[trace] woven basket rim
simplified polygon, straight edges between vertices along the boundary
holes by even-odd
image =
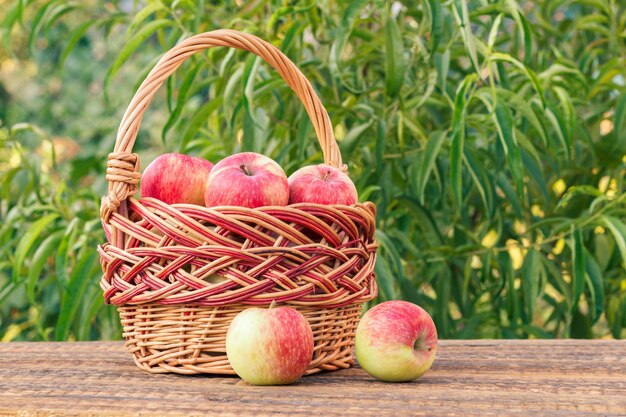
[[[373,203],[358,203],[352,206],[299,205],[289,206],[271,206],[255,209],[227,206],[210,208],[188,204],[169,205],[153,198],[138,200],[130,198],[128,206],[130,217],[113,213],[106,239],[112,241],[111,229],[121,231],[127,236],[124,249],[108,243],[98,246],[103,268],[101,284],[107,302],[117,305],[166,304],[192,304],[215,306],[237,303],[252,305],[268,305],[274,300],[286,304],[310,306],[336,307],[369,301],[377,295],[377,287],[373,272],[376,255],[377,243],[374,237],[376,208]],[[175,283],[165,284],[162,280],[174,273]],[[209,280],[216,275],[225,279],[215,284]],[[194,271],[180,270],[191,261]],[[178,288],[182,282],[187,288]],[[162,261],[170,263],[163,267]]]

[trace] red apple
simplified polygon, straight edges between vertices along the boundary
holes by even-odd
[[[312,359],[314,345],[312,331],[307,321],[301,313],[291,307],[280,307],[276,308],[272,306],[266,309],[258,308],[250,308],[243,311],[236,316],[231,323],[227,333],[226,342],[226,350],[228,359],[232,367],[241,378],[253,385],[280,385],[293,383],[301,377],[308,367]]]
[[[289,194],[289,189],[286,175],[281,167],[269,157],[254,152],[245,152],[226,157],[217,163],[209,176],[206,186],[204,199],[206,207],[221,206],[239,206],[252,208],[264,206],[284,206],[288,204]]]
[[[201,158],[175,153],[167,153],[159,156],[147,166],[143,174],[140,186],[141,196],[156,198],[168,204],[183,203],[204,205],[204,191],[209,174],[213,166],[211,162]]]
[[[355,186],[347,174],[334,167],[325,164],[306,166],[301,168],[292,174],[289,178],[289,204],[305,202],[323,204],[329,205],[334,204],[351,205],[356,203],[358,199],[357,191]]]
[[[430,315],[422,308],[414,304],[403,301],[388,301],[375,306],[364,315],[357,328],[355,343],[356,356],[360,366],[371,375],[381,380],[392,382],[410,381],[419,378],[430,368],[435,358],[438,340],[436,328]]]

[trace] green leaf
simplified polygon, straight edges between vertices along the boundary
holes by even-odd
[[[250,108],[247,98],[244,98],[244,107],[243,128],[242,151],[255,151],[256,137],[256,128],[255,121]]]
[[[305,111],[301,110],[299,115],[297,118],[298,124],[297,122],[298,127],[296,135],[296,142],[297,156],[298,160],[305,160],[307,153],[306,151],[309,146],[311,133],[313,129],[313,126]]]
[[[368,2],[367,0],[354,0],[349,2],[342,16],[341,23],[341,28],[348,31],[352,28],[352,25],[359,12]]]
[[[193,82],[201,67],[199,63],[192,65],[191,69],[186,73],[181,83],[177,96],[175,105],[162,131],[162,140],[165,144],[167,134],[178,120],[181,114]]]
[[[531,39],[530,30],[528,22],[520,9],[521,7],[519,3],[513,0],[506,0],[506,6],[510,13],[513,17],[515,21],[517,26],[517,30],[520,31],[522,36],[520,37],[524,51],[524,61],[527,63],[531,60]]]
[[[521,151],[523,164],[526,172],[527,172],[539,188],[546,204],[550,204],[551,200],[547,185],[545,181],[545,174],[542,170],[542,161],[537,154],[537,159],[534,157],[529,155],[529,152]],[[526,145],[524,135],[516,130],[516,136],[519,142],[524,148],[528,149]]]
[[[387,127],[385,121],[382,119],[378,119],[376,129],[375,158],[376,156],[376,172],[382,172],[384,161],[384,153],[386,145],[386,137]]]
[[[385,253],[385,257],[389,260],[388,264],[393,270],[395,281],[401,281],[403,274],[403,268],[400,254],[394,243],[384,232],[380,230],[376,230],[375,234],[376,238],[380,245],[381,251]]]
[[[291,50],[295,42],[295,41],[305,28],[305,25],[299,23],[301,22],[294,22],[289,28],[286,32],[282,41],[280,45],[280,50],[288,56],[291,57]]]
[[[33,54],[34,52],[34,46],[37,39],[40,31],[43,24],[43,20],[49,8],[54,4],[56,0],[52,0],[44,3],[37,11],[30,25],[31,29],[28,38],[29,48]]]
[[[135,33],[123,47],[113,63],[107,72],[104,80],[105,90],[108,90],[108,86],[111,80],[117,73],[122,66],[139,47],[147,40],[159,30],[173,25],[173,21],[166,19],[158,19],[150,22],[144,26],[136,33]]]
[[[48,261],[49,257],[53,255],[59,244],[63,236],[64,231],[60,230],[50,235],[45,239],[41,243],[33,255],[29,268],[26,286],[26,290],[27,296],[31,304],[36,304],[35,292],[36,286],[40,278],[41,272]]]
[[[513,127],[513,118],[510,109],[498,101],[495,108],[495,122],[499,138],[504,149],[506,157],[516,188],[518,196],[520,200],[524,200],[524,167],[515,135],[515,131]]]
[[[579,185],[577,186],[573,186],[568,188],[559,201],[556,206],[556,210],[557,209],[564,207],[576,196],[583,195],[587,195],[597,197],[604,195],[594,186],[590,185]]]
[[[576,81],[582,85],[587,89],[589,85],[588,86],[588,81],[584,74],[577,68],[559,63],[556,63],[551,65],[545,70],[538,74],[539,79],[545,82],[551,83],[557,83],[565,77],[572,78]]]
[[[491,50],[492,50],[494,45],[497,38],[499,28],[503,17],[503,15],[501,12],[496,18],[493,23],[488,37],[487,47]]]
[[[71,326],[81,303],[79,301],[89,285],[94,285],[95,283],[91,281],[93,277],[93,273],[96,269],[97,265],[98,255],[95,251],[91,251],[80,257],[70,276],[67,288],[61,297],[61,301],[59,317],[55,329],[55,340],[60,341],[67,340]]]
[[[417,184],[418,186],[418,197],[421,204],[424,204],[425,189],[433,169],[441,148],[447,136],[445,131],[436,131],[431,134],[423,154],[422,163],[419,168]]]
[[[574,312],[573,310],[570,326],[570,332],[568,336],[575,339],[589,339],[593,338],[593,333],[591,327],[591,321],[589,316],[584,314],[577,308]]]
[[[429,242],[430,246],[434,247],[442,245],[444,240],[431,213],[416,200],[410,197],[404,196],[397,199],[398,203],[406,206],[410,214],[416,218],[416,226],[421,229],[424,236],[421,238]]]
[[[617,149],[626,150],[626,93],[623,92],[618,98],[616,108],[615,107],[614,129],[613,131],[615,135],[614,147]]]
[[[536,326],[530,325],[523,325],[523,330],[536,338],[543,339],[554,339],[554,335],[548,331],[545,330]]]
[[[466,106],[471,97],[471,89],[477,77],[474,73],[467,75],[458,89],[455,96],[453,117],[452,120],[452,140],[450,152],[450,174],[452,185],[453,194],[459,208],[462,200],[462,160],[465,136],[465,114]]]
[[[79,25],[70,35],[67,42],[64,47],[59,59],[58,65],[61,71],[63,71],[65,63],[71,53],[74,49],[78,43],[92,26],[98,22],[95,20],[89,20]]]
[[[573,235],[574,242],[572,255],[573,257],[572,262],[573,266],[572,289],[572,301],[571,312],[573,313],[577,310],[581,295],[584,291],[585,277],[585,250],[583,243],[582,231],[578,228]]]
[[[467,0],[455,0],[454,13],[458,24],[461,30],[461,34],[463,42],[468,53],[475,71],[478,75],[481,72],[481,68],[478,59],[476,44],[471,28],[472,23],[471,23],[469,15]]]
[[[440,89],[445,93],[447,89],[447,82],[449,70],[450,65],[451,55],[450,49],[447,49],[441,53],[437,52],[434,56],[435,68],[437,69],[438,79],[440,82]]]
[[[505,303],[507,315],[511,324],[514,329],[517,327],[521,307],[518,299],[519,295],[515,288],[515,274],[511,257],[507,252],[502,252],[498,254],[498,260],[500,268],[500,272],[502,275],[502,281],[504,284],[506,289],[505,296]]]
[[[44,27],[45,36],[49,36],[49,32],[52,27],[61,17],[75,10],[84,8],[79,4],[71,2],[63,3],[57,6],[49,12],[46,16]]]
[[[573,140],[574,124],[575,112],[570,95],[565,89],[558,86],[554,86],[553,90],[557,95],[561,104],[560,108],[562,116],[558,119],[562,119],[563,129],[566,136],[566,140],[568,144],[572,144]]]
[[[163,3],[159,0],[157,1],[151,1],[142,9],[136,13],[129,25],[126,34],[126,39],[129,40],[134,32],[153,14],[159,11],[166,11],[167,9]]]
[[[345,45],[353,29],[354,22],[358,16],[358,12],[364,7],[367,1],[363,0],[356,0],[354,1],[350,1],[343,15],[338,29],[336,30],[334,40],[331,46],[329,57],[329,67],[333,75],[337,77],[345,84],[342,78],[342,72],[340,69],[341,54],[343,53]]]
[[[374,121],[372,119],[364,123],[354,126],[339,143],[339,146],[344,159],[348,161],[352,159],[353,153],[357,146],[360,141],[364,139],[366,135],[363,134],[368,130]]]
[[[17,246],[15,252],[15,256],[13,266],[13,282],[17,283],[20,275],[25,258],[37,240],[46,228],[48,226],[59,217],[59,213],[52,213],[43,217],[32,223],[24,233]]]
[[[12,281],[7,281],[1,289],[0,287],[0,303],[4,303],[7,298],[8,297],[18,288],[18,284]]]
[[[359,201],[362,202],[370,201],[371,199],[372,194],[381,190],[381,187],[376,185],[372,185],[367,187],[362,191],[360,191],[358,197],[359,197]]]
[[[597,323],[601,317],[604,310],[605,295],[604,286],[604,279],[600,267],[592,255],[585,248],[586,287],[589,291],[591,296],[588,299],[590,306],[592,324]]]
[[[404,80],[404,76],[406,67],[404,56],[404,47],[400,30],[395,20],[389,17],[386,23],[385,33],[386,37],[386,70],[385,74],[386,92],[389,97],[396,97],[399,93]]]
[[[450,270],[447,265],[443,264],[438,268],[438,275],[434,285],[436,293],[436,302],[434,314],[434,320],[439,334],[441,338],[449,337],[451,333],[449,314],[451,290],[451,275]]]
[[[494,201],[494,192],[493,185],[487,173],[482,165],[477,162],[477,158],[475,158],[473,152],[466,148],[464,154],[464,159],[467,168],[471,176],[484,204],[486,213],[489,218],[493,217],[495,208]]]
[[[549,121],[552,125],[557,135],[556,135],[563,151],[566,156],[567,160],[571,160],[571,155],[570,144],[568,141],[568,137],[565,130],[562,122],[556,114],[554,113],[552,104],[548,106],[550,107],[545,109],[545,115]]]
[[[83,305],[79,314],[81,319],[76,321],[76,330],[75,332],[76,340],[83,341],[87,341],[91,339],[90,335],[91,329],[98,315],[102,310],[104,306],[101,295],[101,291],[99,287],[94,286],[85,293],[85,298],[83,301]]]
[[[201,127],[207,120],[210,114],[211,114],[223,104],[223,100],[220,96],[204,103],[194,114],[189,122],[182,136],[180,147],[181,152],[185,152],[188,144],[194,137]]]
[[[427,4],[429,9],[430,15],[431,37],[431,51],[436,51],[441,41],[443,32],[443,23],[442,6],[440,0],[427,0],[426,4]]]
[[[74,256],[72,248],[73,248],[78,235],[82,232],[82,226],[80,218],[75,217],[66,225],[66,229],[64,231],[63,238],[58,246],[57,252],[55,255],[55,260],[54,264],[56,276],[60,281],[64,281],[67,275],[66,271],[66,267],[71,256]]]
[[[253,112],[254,104],[254,83],[255,77],[258,72],[258,68],[262,60],[259,56],[251,55],[246,61],[242,78],[245,101],[246,108]]]
[[[377,256],[376,260],[375,269],[375,273],[381,290],[379,296],[383,301],[392,300],[397,299],[397,291],[395,287],[395,278],[393,274],[385,257],[381,256]]]
[[[237,96],[237,92],[241,87],[240,82],[242,78],[244,70],[244,66],[240,66],[229,73],[228,76],[225,87],[223,89],[223,105],[226,113],[225,113],[229,120],[234,123],[235,110],[235,106],[234,102]]]
[[[508,178],[504,174],[503,172],[499,172],[496,178],[496,182],[505,195],[505,201],[511,205],[515,212],[516,218],[522,218],[522,206],[517,194],[514,189],[509,182]]]
[[[544,278],[545,271],[540,258],[542,255],[534,249],[529,249],[524,259],[522,270],[522,289],[524,298],[524,302],[527,314],[527,323],[529,324],[533,322],[536,300],[541,296],[542,290],[542,282]]]
[[[2,22],[2,26],[4,30],[3,41],[4,47],[6,51],[11,51],[11,45],[10,45],[12,30],[15,24],[21,22],[22,12],[22,0],[11,2],[13,3],[8,7],[10,7],[6,13],[4,20]]]
[[[620,297],[614,296],[609,298],[607,309],[607,320],[609,324],[612,336],[616,339],[620,339],[622,330],[622,322],[624,319],[624,315],[626,312],[622,307]],[[626,304],[626,299],[624,301]]]
[[[608,215],[604,215],[600,217],[603,222],[611,232],[618,247],[621,254],[622,262],[626,264],[626,225],[619,219],[615,217]]]
[[[437,85],[438,77],[438,72],[435,70],[430,70],[428,74],[426,89],[423,94],[411,100],[406,100],[406,108],[411,108],[412,110],[416,110],[424,105],[424,104],[432,95]]]
[[[544,109],[546,107],[546,103],[543,89],[537,76],[533,70],[514,58],[509,55],[501,53],[493,53],[489,56],[489,60],[499,62],[507,62],[512,64],[518,68],[522,70],[533,86],[538,95]]]

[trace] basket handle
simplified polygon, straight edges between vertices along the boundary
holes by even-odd
[[[322,150],[325,163],[345,170],[335,138],[329,116],[311,84],[294,63],[276,47],[253,35],[228,29],[222,29],[195,35],[186,39],[168,51],[157,63],[137,90],[124,115],[118,130],[114,151],[108,157],[106,178],[109,184],[107,196],[102,198],[101,217],[107,223],[112,213],[116,212],[121,203],[136,192],[136,186],[140,178],[138,158],[132,151],[144,113],[158,89],[169,76],[190,56],[202,50],[217,46],[225,46],[249,51],[261,57],[277,71],[303,103],[313,125]]]

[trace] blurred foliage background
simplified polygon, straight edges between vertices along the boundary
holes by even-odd
[[[121,333],[115,309],[102,303],[96,245],[104,240],[98,213],[99,200],[107,188],[104,178],[106,155],[113,149],[116,127],[135,89],[161,54],[183,38],[217,28],[231,28],[253,33],[274,43],[301,67],[318,91],[331,116],[337,138],[361,197],[378,205],[379,260],[376,266],[381,300],[402,298],[422,305],[434,316],[441,338],[626,337],[626,93],[626,5],[616,0],[509,0],[349,1],[142,1],[0,0],[0,340],[75,340],[120,338]],[[273,157],[291,173],[300,165],[322,161],[311,126],[300,103],[273,70],[250,54],[219,48],[192,57],[162,88],[145,117],[136,147],[144,167],[157,155],[176,150],[216,160],[234,152],[250,149]]]

